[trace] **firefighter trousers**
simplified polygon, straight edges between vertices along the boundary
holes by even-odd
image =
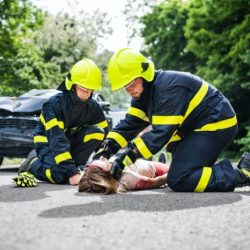
[[[91,135],[96,133],[98,134],[102,133],[104,136],[104,130],[96,126],[89,125],[82,128],[76,131],[72,132],[65,133],[70,143],[70,151],[72,158],[75,162],[76,166],[85,165],[93,151],[101,144],[102,140],[95,138],[91,138]],[[57,165],[54,159],[54,155],[51,151],[49,146],[39,149],[38,155],[38,159],[33,162],[31,166],[30,171],[37,179],[44,181],[51,182],[49,183],[65,184],[69,182],[69,178],[64,169],[59,165]],[[84,138],[89,138],[85,141]]]
[[[182,192],[213,192],[211,191],[224,192],[233,191],[236,185],[236,174],[234,168],[229,160],[223,160],[216,163],[217,160],[221,152],[232,142],[236,135],[238,128],[236,126],[230,128],[218,131],[204,132],[192,132],[182,139],[174,148],[172,152],[172,160],[167,178],[168,185],[172,190]]]

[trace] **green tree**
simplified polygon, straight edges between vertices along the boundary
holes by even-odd
[[[0,3],[0,77],[1,81],[0,90],[0,94],[6,95],[11,94],[17,94],[28,87],[38,84],[40,75],[37,67],[40,62],[36,60],[39,56],[38,51],[35,50],[34,46],[31,47],[26,45],[24,41],[32,36],[33,30],[42,25],[43,17],[43,13],[27,0],[12,1],[10,0],[2,0]]]
[[[143,27],[143,23],[140,21],[141,17],[142,17],[148,13],[150,13],[153,7],[164,1],[165,0],[126,0],[125,2],[125,6],[123,12],[124,16],[125,14],[126,21],[127,35],[130,43],[134,38],[137,38],[141,36],[141,31],[140,31]]]
[[[239,124],[239,130],[238,139],[247,136],[247,130],[246,126],[250,124],[250,114],[249,116],[250,104],[249,100],[250,92],[250,2],[247,0],[226,0],[222,1],[218,0],[193,0],[191,2],[187,24],[185,28],[185,34],[188,41],[187,50],[195,54],[200,63],[197,67],[197,74],[216,85],[230,100],[237,113]]]
[[[113,32],[109,25],[110,21],[106,13],[96,11],[91,14],[80,12],[76,15],[72,16],[66,13],[60,13],[55,16],[47,16],[43,28],[37,31],[34,37],[34,42],[41,51],[41,55],[46,65],[50,64],[55,66],[52,71],[47,71],[46,77],[42,80],[51,87],[56,87],[66,75],[66,74],[74,63],[84,57],[95,58],[99,47],[100,39],[108,37]]]
[[[110,20],[105,12],[96,11],[90,14],[77,10],[75,14],[70,8],[68,10],[70,14],[64,13],[60,13],[54,16],[42,12],[35,7],[27,0],[12,1],[4,0],[0,5],[1,13],[0,50],[1,54],[0,59],[1,70],[0,71],[1,81],[0,94],[5,95],[16,95],[31,88],[50,88],[57,87],[64,78],[71,67],[74,63],[84,57],[94,58],[100,46],[100,39],[108,38],[112,31],[109,25]]]
[[[141,22],[145,25],[141,32],[147,47],[146,52],[151,56],[157,67],[166,69],[170,69],[194,72],[197,62],[196,58],[193,53],[186,50],[187,41],[184,35],[184,28],[188,15],[188,3],[177,0],[170,0],[160,4],[153,7],[151,13],[145,15],[141,18]]]
[[[250,126],[247,126],[244,128],[248,131],[247,132],[246,136],[241,138],[238,140],[237,141],[238,144],[242,146],[241,150],[244,151],[250,152],[248,151],[250,151]]]

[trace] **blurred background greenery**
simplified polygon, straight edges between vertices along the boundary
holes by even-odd
[[[188,71],[198,75],[214,85],[224,93],[231,102],[237,114],[239,122],[239,132],[235,142],[225,153],[232,158],[238,157],[241,152],[246,150],[250,151],[250,0],[171,0],[165,1],[157,0],[125,0],[123,14],[126,18],[126,25],[129,41],[139,36],[143,42],[140,50],[152,59],[158,68]],[[38,7],[30,0],[0,0],[0,96],[15,96],[33,88],[56,88],[64,78],[72,65],[85,56],[93,59],[102,70],[104,87],[101,92],[111,104],[113,108],[128,108],[130,98],[122,91],[112,95],[107,78],[107,63],[113,52],[101,46],[101,40],[109,38],[112,32],[109,14],[99,10],[88,13],[82,11],[75,15],[70,15],[70,12],[60,12],[56,14],[52,14]]]

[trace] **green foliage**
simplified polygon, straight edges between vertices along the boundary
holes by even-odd
[[[0,65],[6,65],[4,72],[0,72],[1,80],[0,93],[4,95],[16,95],[28,89],[35,88],[45,88],[48,86],[41,81],[43,77],[45,66],[48,70],[50,65],[44,65],[43,61],[39,56],[39,52],[34,48],[31,49],[30,46],[27,50],[24,46],[23,48],[20,47],[17,54],[14,58],[4,59],[0,59]]]
[[[99,39],[108,36],[112,31],[109,26],[109,20],[106,16],[106,14],[97,11],[91,14],[89,14],[82,12],[78,13],[77,18],[70,16],[65,13],[60,13],[55,16],[48,16],[45,21],[43,28],[37,31],[34,37],[34,41],[41,51],[44,62],[46,65],[49,63],[56,65],[60,69],[55,72],[48,74],[44,80],[51,87],[56,87],[61,81],[68,71],[69,71],[73,64],[84,57],[88,57],[93,59],[96,57]]]
[[[52,88],[57,87],[75,62],[85,57],[93,58],[96,56],[100,39],[107,38],[112,31],[109,25],[110,21],[106,13],[96,11],[91,14],[80,12],[73,16],[65,13],[60,13],[54,16],[44,13],[31,4],[30,0],[25,0],[11,1],[5,0],[0,2],[0,76],[1,78],[0,95],[17,95],[32,88]]]
[[[188,4],[185,4],[180,1],[176,0],[171,0],[158,5],[153,7],[152,12],[142,17],[141,20],[145,27],[142,30],[142,35],[145,39],[145,43],[147,46],[146,52],[150,55],[158,68],[181,70],[182,71],[194,71],[196,66],[196,59],[193,53],[188,52],[185,47],[187,43],[184,33],[183,29],[186,23],[188,12]]]
[[[249,139],[249,134],[246,134],[245,126],[250,123],[250,114],[249,116],[250,104],[249,100],[250,92],[250,15],[250,2],[247,0],[223,0],[225,1],[215,0],[211,1],[207,0],[193,0],[191,2],[187,24],[185,28],[185,35],[188,41],[186,49],[195,54],[199,59],[200,63],[197,67],[196,73],[215,85],[228,97],[236,111],[239,122],[239,131],[238,138],[247,138],[238,140],[246,146]]]
[[[126,0],[125,3],[125,7],[123,13],[125,15],[126,21],[127,32],[128,38],[130,42],[134,38],[140,37],[140,29],[145,25],[141,22],[140,21],[141,17],[145,16],[147,13],[151,12],[152,8],[156,5],[160,4],[161,2],[165,2],[165,0]]]
[[[0,90],[0,94],[4,95],[11,94],[18,94],[27,88],[36,86],[38,84],[40,73],[38,69],[39,63],[37,60],[38,55],[36,50],[33,50],[35,46],[25,46],[27,45],[23,42],[30,37],[35,29],[42,25],[43,16],[42,12],[35,7],[27,0],[12,1],[10,0],[2,0],[0,3],[0,77],[1,83]]]
[[[16,1],[6,0],[2,0],[0,3],[0,38],[1,36],[0,44],[1,56],[11,56],[17,52],[18,46],[22,44],[22,37],[27,36],[42,23],[43,17],[42,12],[32,5],[29,0],[22,0]]]
[[[245,137],[242,138],[237,140],[237,143],[242,146],[241,149],[242,153],[243,152],[245,151],[250,152],[250,126],[246,126],[245,128],[247,132]]]

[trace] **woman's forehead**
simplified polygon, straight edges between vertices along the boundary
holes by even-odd
[[[96,160],[92,161],[89,165],[97,165],[95,166],[103,165],[104,162],[100,160]]]

